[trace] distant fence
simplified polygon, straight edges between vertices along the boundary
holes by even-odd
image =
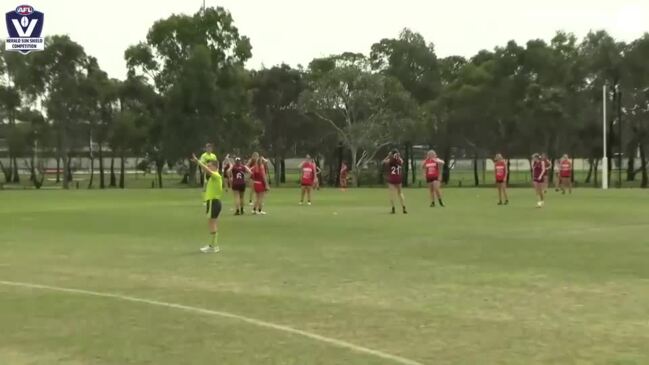
[[[475,186],[475,180],[474,161],[470,159],[451,159],[448,163],[451,170],[448,186],[455,187],[468,187]],[[154,170],[142,171],[137,169],[138,164],[145,159],[133,157],[125,158],[125,173],[130,183],[126,187],[157,187]],[[530,169],[530,162],[526,159],[511,159],[510,164],[510,185],[527,185],[531,184]],[[494,165],[491,159],[478,159],[476,168],[479,186],[491,186],[494,181]],[[361,169],[361,180],[362,186],[375,186],[384,184],[381,178],[381,166],[375,161]],[[76,157],[71,159],[71,165],[75,181],[83,182],[89,180],[90,164],[90,159],[83,157]],[[285,160],[286,181],[284,185],[291,186],[299,184],[299,163],[304,159],[300,158],[290,158]],[[575,180],[578,185],[585,185],[590,165],[587,159],[574,159],[573,163]],[[44,168],[46,172],[45,186],[54,184],[57,166],[55,158],[40,159],[38,165]],[[180,181],[179,166],[169,168],[166,164],[162,173],[168,187],[176,185],[176,180]],[[422,180],[421,161],[417,158],[414,162],[415,168],[415,179],[412,183],[412,171],[409,171],[409,181],[414,187],[426,185]],[[623,180],[626,180],[626,158],[620,167],[616,158],[612,162],[612,170],[611,183],[613,187],[617,181],[618,171],[622,172]],[[23,177],[30,174],[29,166],[25,158],[18,158],[19,172]],[[322,168],[324,182],[333,180],[328,177],[330,170],[325,160],[320,160]],[[600,179],[601,169],[599,162],[598,171],[593,174],[588,184],[593,186],[595,181]],[[104,158],[104,172],[108,175],[111,158]],[[95,176],[99,175],[99,160],[94,160]],[[270,168],[270,181],[274,183],[275,172],[271,163]],[[115,158],[115,173],[119,173],[120,159]],[[637,186],[636,182],[623,182],[622,186]],[[5,158],[0,159],[6,168],[9,164],[9,160]],[[143,180],[138,182],[134,185],[132,180]],[[61,173],[63,168],[62,162],[59,167]],[[337,168],[333,168],[333,174],[337,173]],[[28,181],[22,184],[29,185]]]

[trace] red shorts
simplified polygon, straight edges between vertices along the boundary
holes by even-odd
[[[505,181],[505,179],[503,178],[497,178],[496,181],[496,183],[504,183]]]
[[[389,184],[394,185],[401,185],[402,183],[402,182],[401,178],[389,178],[388,181]]]
[[[569,178],[571,177],[570,173],[564,174],[566,173],[561,173],[560,176],[562,178]]]
[[[439,176],[427,176],[426,179],[427,183],[431,183],[439,180]]]
[[[314,185],[314,181],[308,181],[304,180],[301,182],[301,186],[304,187],[312,187]]]
[[[542,183],[546,182],[544,180],[545,176],[540,176],[542,177],[536,177],[532,180],[536,183]]]
[[[261,193],[266,191],[266,187],[264,182],[260,181],[256,181],[252,184],[254,184],[254,191],[257,193]]]

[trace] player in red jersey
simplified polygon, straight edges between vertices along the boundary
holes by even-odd
[[[341,164],[340,173],[340,187],[342,191],[346,191],[348,183],[348,178],[349,170],[348,166],[344,160]]]
[[[495,155],[494,162],[494,169],[496,185],[498,190],[498,194],[499,200],[498,205],[503,205],[503,197],[505,198],[504,205],[508,205],[507,184],[508,169],[507,168],[507,162],[500,153]]]
[[[549,173],[552,166],[552,163],[548,157],[544,152],[542,155],[541,153],[541,159],[544,164],[545,170],[543,178],[544,188],[544,194],[547,194],[547,191],[549,183],[549,178],[548,173]]]
[[[402,209],[403,214],[407,214],[407,210],[405,204],[405,199],[402,190],[402,169],[403,161],[398,151],[393,149],[383,161],[383,163],[388,169],[388,177],[387,177],[390,196],[390,201],[392,206],[391,213],[395,215],[395,196],[398,196]]]
[[[306,160],[300,163],[299,167],[301,171],[301,199],[299,204],[303,206],[305,194],[307,197],[307,203],[310,207],[311,203],[311,195],[312,191],[318,180],[317,175],[317,169],[316,165],[310,155],[306,154]]]
[[[437,157],[435,150],[430,150],[427,154],[427,158],[423,161],[422,166],[427,184],[428,183],[431,202],[430,207],[435,207],[435,198],[437,197],[440,206],[444,208],[444,204],[442,200],[441,192],[440,171],[445,162]]]
[[[257,152],[254,152],[251,157],[248,161],[246,165],[248,168],[252,169],[255,165],[256,161],[260,159],[265,168],[265,171],[268,171],[268,160],[266,159]],[[251,178],[250,184],[251,184],[250,188],[249,199],[249,205],[253,207],[253,194],[255,190],[254,182]],[[267,183],[264,179],[264,186],[267,186]]]
[[[572,191],[572,163],[567,154],[564,154],[561,159],[559,165],[559,182],[558,186],[561,190],[564,195],[566,191],[565,189],[567,185],[568,191],[571,195]]]
[[[546,165],[542,157],[538,154],[534,154],[532,157],[532,176],[533,184],[535,192],[539,199],[537,203],[537,207],[541,208],[544,204],[544,192],[545,186],[544,177],[546,173]]]
[[[253,161],[251,170],[252,174],[252,178],[253,188],[255,195],[255,199],[253,207],[253,214],[265,215],[266,213],[263,209],[263,204],[266,192],[269,191],[266,180],[266,165],[263,157],[257,157],[257,159]]]
[[[236,211],[235,215],[244,215],[244,199],[246,187],[246,175],[252,175],[252,171],[248,166],[244,165],[238,156],[234,161],[234,162],[229,168],[227,172],[232,180],[232,190],[234,195]]]

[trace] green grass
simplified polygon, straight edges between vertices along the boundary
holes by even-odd
[[[425,190],[405,190],[411,215],[388,216],[385,190],[319,191],[313,207],[297,207],[297,190],[284,188],[270,192],[267,217],[232,217],[230,196],[225,200],[220,233],[222,254],[200,255],[196,250],[208,239],[199,190],[70,191],[0,191],[0,281],[15,281],[125,295],[227,312],[296,328],[410,359],[423,364],[603,364],[649,364],[649,190],[578,190],[571,197],[550,193],[545,209],[535,209],[531,189],[513,189],[510,207],[496,207],[492,189],[447,189],[447,209],[428,208]],[[238,320],[139,303],[61,292],[0,285],[0,365],[46,364],[98,365],[307,364],[376,365],[396,362],[281,331],[256,326]]]

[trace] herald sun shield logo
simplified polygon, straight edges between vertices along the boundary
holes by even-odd
[[[27,54],[33,51],[40,51],[44,50],[44,40],[41,36],[44,19],[44,13],[35,11],[33,7],[29,5],[20,5],[16,9],[6,13],[6,24],[9,36],[5,41],[7,51],[16,51],[23,54]]]

